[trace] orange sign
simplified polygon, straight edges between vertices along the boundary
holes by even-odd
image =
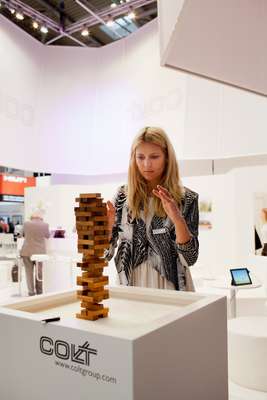
[[[4,175],[0,175],[0,194],[14,195],[19,196],[24,196],[24,190],[27,186],[28,187],[36,186],[36,178],[34,177],[26,177],[18,176],[3,174]]]

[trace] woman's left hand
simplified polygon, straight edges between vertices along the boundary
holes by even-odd
[[[157,189],[153,189],[153,194],[159,198],[161,200],[164,210],[173,223],[176,224],[176,222],[181,220],[182,216],[178,206],[176,202],[172,197],[168,190],[163,187],[159,185],[157,185]]]

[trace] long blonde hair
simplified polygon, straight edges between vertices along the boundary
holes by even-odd
[[[128,173],[128,179],[127,196],[128,206],[132,214],[132,218],[139,217],[142,209],[143,209],[146,216],[148,212],[148,203],[150,194],[148,190],[147,183],[140,173],[136,163],[136,148],[142,143],[151,143],[160,146],[165,154],[165,168],[159,184],[166,188],[177,202],[180,206],[183,190],[180,181],[179,170],[178,165],[173,147],[168,137],[162,128],[154,127],[146,127],[141,130],[135,138],[132,145]],[[155,214],[160,217],[166,217],[166,214],[164,210],[160,199],[153,195],[154,210]]]

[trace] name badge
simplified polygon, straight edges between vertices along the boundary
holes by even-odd
[[[152,230],[153,234],[155,235],[159,234],[166,233],[166,228],[159,228],[161,229],[156,229]]]

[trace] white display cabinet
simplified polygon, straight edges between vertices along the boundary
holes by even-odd
[[[110,309],[109,317],[95,321],[87,321],[74,318],[80,307],[75,291],[71,291],[37,296],[0,308],[1,339],[0,344],[1,363],[0,384],[0,398],[4,400],[46,400],[58,397],[67,400],[86,400],[94,398],[100,400],[189,400],[228,399],[226,297],[202,294],[127,287],[110,288],[110,298],[104,302]],[[60,316],[60,322],[42,323],[41,319]]]

